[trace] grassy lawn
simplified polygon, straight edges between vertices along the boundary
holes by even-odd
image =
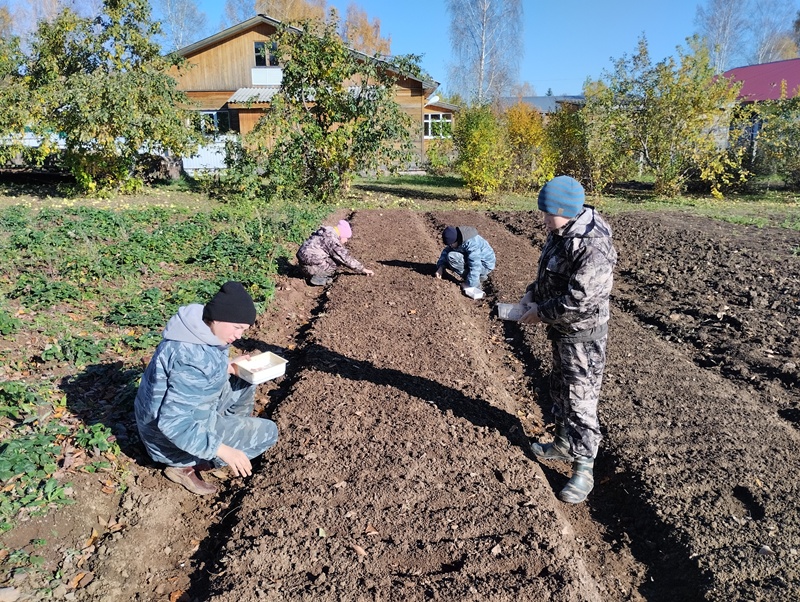
[[[770,226],[800,230],[800,193],[780,191],[774,189],[755,194],[731,195],[723,199],[717,199],[709,195],[690,195],[673,198],[657,197],[645,187],[631,189],[618,188],[612,193],[600,196],[589,195],[587,201],[606,213],[611,214],[629,211],[679,211],[729,222],[763,227]],[[342,203],[365,208],[404,207],[422,210],[441,209],[444,202],[452,209],[522,211],[536,210],[536,194],[526,195],[506,193],[497,195],[485,201],[472,201],[460,178],[409,175],[394,178],[364,179],[358,181]]]

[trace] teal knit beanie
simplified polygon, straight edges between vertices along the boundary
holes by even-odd
[[[578,181],[568,176],[557,176],[546,183],[540,191],[538,198],[538,208],[542,211],[553,215],[574,218],[580,213],[583,207],[585,198],[584,189]]]

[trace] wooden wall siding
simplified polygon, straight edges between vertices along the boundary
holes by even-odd
[[[195,110],[219,110],[225,107],[227,101],[234,92],[230,90],[224,90],[222,91],[187,91],[186,94],[196,104],[188,108]]]
[[[195,54],[186,57],[186,67],[174,75],[178,81],[178,89],[187,91],[192,90],[234,90],[252,85],[251,70],[255,65],[254,45],[256,41],[268,41],[275,32],[274,28],[262,22],[251,30],[242,33],[235,37],[206,48]]]
[[[264,109],[258,109],[253,108],[249,109],[241,109],[237,110],[239,123],[240,133],[243,135],[251,131],[259,119],[264,115],[265,111]]]

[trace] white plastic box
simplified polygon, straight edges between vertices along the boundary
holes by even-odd
[[[286,374],[285,373],[287,361],[279,356],[271,352],[265,352],[260,354],[251,356],[251,359],[238,361],[234,363],[235,369],[238,376],[251,384],[259,384]]]
[[[499,319],[517,321],[528,311],[528,307],[521,304],[500,303],[496,306]]]

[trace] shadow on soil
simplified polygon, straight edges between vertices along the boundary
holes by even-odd
[[[122,362],[89,365],[81,373],[62,379],[60,387],[67,397],[67,405],[71,412],[78,416],[87,427],[100,423],[109,427],[123,453],[137,462],[149,464],[150,460],[140,442],[137,431],[134,413],[134,402],[143,368],[125,368]]]
[[[617,469],[617,460],[613,454],[602,451],[595,466],[595,488],[589,499],[589,512],[594,520],[605,527],[605,538],[615,552],[627,545],[632,555],[648,569],[637,592],[649,602],[673,602],[677,600],[688,602],[700,602],[707,599],[703,593],[709,590],[711,580],[690,557],[690,551],[674,538],[674,530],[663,522],[657,515],[654,508],[648,503],[643,485],[634,474]]]
[[[436,265],[429,262],[424,263],[399,260],[382,260],[377,262],[382,265],[396,267],[404,268],[423,275],[432,276],[436,270]]]
[[[385,186],[372,184],[374,185],[360,185],[359,189],[366,191],[378,193],[388,194],[399,197],[403,197],[428,201],[435,200],[449,202],[456,202],[460,200],[459,195],[451,192],[438,192],[434,190],[428,189],[423,190],[411,188],[405,188],[397,186]]]
[[[527,457],[532,457],[521,423],[517,417],[497,408],[482,400],[466,396],[461,392],[429,379],[415,376],[393,369],[377,368],[370,362],[350,359],[320,345],[312,345],[307,349],[306,360],[308,369],[323,371],[356,381],[367,381],[379,385],[387,385],[405,392],[411,396],[427,401],[444,412],[451,411],[453,415],[467,419],[475,426],[494,429],[507,438],[510,443],[520,448]]]

